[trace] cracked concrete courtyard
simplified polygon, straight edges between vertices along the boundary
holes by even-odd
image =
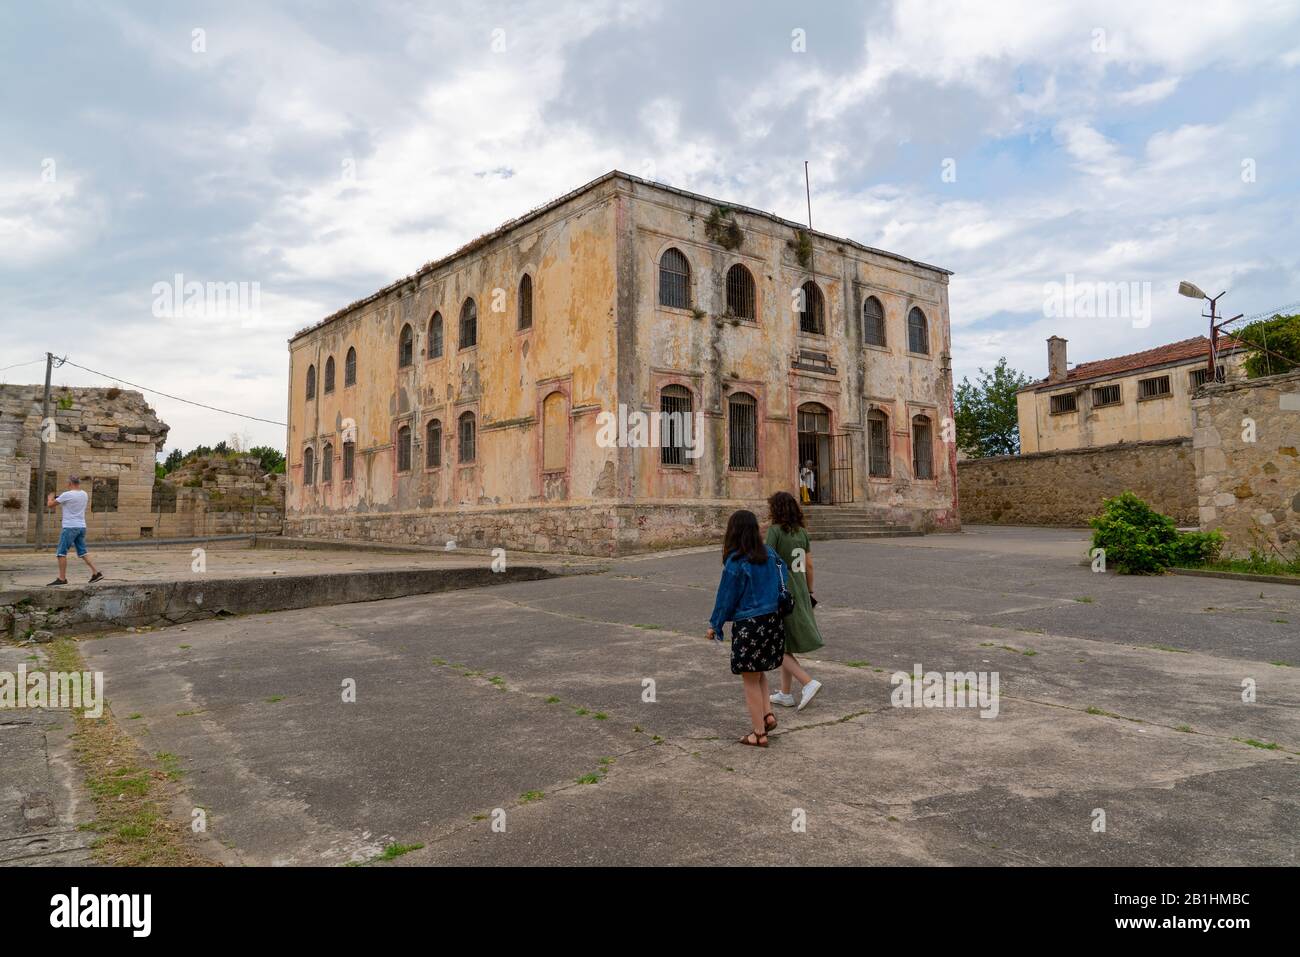
[[[827,646],[804,663],[826,688],[808,710],[776,709],[781,725],[766,751],[735,743],[749,725],[724,648],[702,638],[720,569],[716,549],[611,561],[601,573],[384,601],[253,616],[81,641],[87,667],[103,671],[113,715],[145,752],[179,756],[181,802],[209,812],[208,854],[228,863],[337,865],[374,859],[389,843],[423,844],[396,864],[1295,864],[1300,824],[1300,587],[1187,577],[1133,578],[1090,571],[1085,532],[975,527],[957,536],[815,543],[818,616]],[[1000,677],[1000,714],[983,720],[977,710],[891,707],[891,673],[917,664],[934,671],[996,671]],[[344,679],[356,680],[356,703],[340,700]],[[1244,679],[1253,679],[1257,700],[1242,702]],[[655,702],[643,701],[644,679],[654,680]],[[505,831],[492,830],[495,808],[504,810]],[[1094,830],[1095,810],[1105,811],[1105,831]],[[801,809],[807,830],[791,828]]]

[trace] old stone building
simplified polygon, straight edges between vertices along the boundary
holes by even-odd
[[[1187,437],[1192,435],[1191,400],[1197,389],[1212,380],[1209,369],[1209,339],[1201,335],[1133,354],[1081,363],[1069,369],[1067,359],[1067,340],[1054,335],[1047,340],[1049,376],[1020,390],[1017,397],[1021,452],[1025,454]],[[1216,380],[1233,381],[1243,377],[1244,346],[1228,337],[1220,337],[1216,345]]]
[[[943,440],[952,400],[946,270],[807,229],[778,217],[612,172],[514,221],[329,317],[290,340],[287,532],[310,536],[515,547],[609,554],[717,539],[731,509],[758,506],[774,489],[796,490],[799,462],[813,461],[816,499],[830,507],[852,507],[913,528],[958,527],[954,448]]]
[[[152,526],[151,509],[153,497],[155,456],[164,444],[168,430],[140,393],[113,388],[60,388],[53,389],[50,415],[54,426],[45,430],[47,454],[46,492],[64,491],[69,475],[76,474],[90,497],[87,519],[93,540],[136,539]],[[44,505],[37,498],[39,456],[42,438],[42,385],[0,385],[0,542],[34,541],[37,510]],[[46,512],[45,541],[57,541],[60,524],[57,508]]]

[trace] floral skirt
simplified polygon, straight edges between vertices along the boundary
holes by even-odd
[[[780,667],[784,658],[785,636],[783,622],[779,613],[773,613],[735,621],[732,626],[731,667],[732,674],[738,674],[770,671]]]

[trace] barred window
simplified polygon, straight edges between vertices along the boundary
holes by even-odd
[[[863,321],[864,339],[867,344],[883,347],[887,345],[885,319],[883,307],[879,299],[873,296],[868,296],[863,305]]]
[[[414,338],[411,324],[404,324],[399,335],[399,367],[407,367],[412,365],[414,352]]]
[[[332,355],[327,360],[325,367],[323,389],[326,394],[332,393],[335,388],[335,364]]]
[[[316,371],[313,363],[307,370],[305,396],[307,400],[314,399],[316,394]]]
[[[1100,407],[1121,404],[1121,388],[1119,384],[1113,384],[1104,386],[1094,387],[1092,391],[1092,403],[1094,407]]]
[[[458,436],[459,446],[458,453],[459,463],[474,463],[476,455],[476,422],[474,413],[468,411],[461,414],[458,420]]]
[[[1170,376],[1166,375],[1139,380],[1140,398],[1153,398],[1171,394]]]
[[[118,506],[119,478],[101,478],[97,477],[92,479],[91,512],[117,512]]]
[[[728,314],[739,318],[752,320],[756,318],[756,288],[753,276],[745,265],[737,263],[728,270],[726,277],[726,306]]]
[[[729,467],[734,470],[757,470],[757,403],[754,397],[746,393],[735,393],[728,398]]]
[[[402,472],[409,471],[411,467],[412,436],[410,427],[403,425],[398,429],[396,441],[397,445],[397,471]]]
[[[334,448],[332,444],[327,443],[324,447],[321,464],[322,472],[322,482],[328,484],[332,482]]]
[[[913,446],[913,478],[927,480],[934,478],[933,449],[932,429],[930,419],[922,414],[913,417],[912,424]]]
[[[667,465],[684,465],[687,461],[685,453],[688,440],[699,440],[689,434],[694,425],[692,393],[681,385],[670,385],[663,388],[660,395],[661,426],[660,430],[661,454],[661,463]]]
[[[435,418],[429,421],[426,428],[426,467],[431,468],[441,467],[441,452],[442,428],[440,420]]]
[[[1056,395],[1050,396],[1050,410],[1051,414],[1062,414],[1075,412],[1077,408],[1077,398],[1075,393],[1065,393]]]
[[[467,298],[463,304],[460,315],[458,349],[465,349],[477,345],[477,309],[475,301],[471,298]]]
[[[304,448],[303,461],[303,486],[310,486],[314,484],[315,463],[314,450],[310,447]]]
[[[908,320],[908,345],[909,351],[928,355],[930,352],[928,330],[928,320],[920,308],[914,307],[909,311]]]
[[[444,353],[444,338],[443,319],[439,311],[435,311],[430,320],[428,336],[428,358],[433,359],[442,357]]]
[[[819,334],[825,334],[825,306],[821,291],[815,282],[809,280],[802,284],[799,297],[800,315],[800,331],[804,333]]]
[[[691,304],[690,299],[690,267],[685,255],[675,248],[670,248],[663,253],[659,266],[659,303],[664,306],[680,308],[689,308]]]
[[[354,479],[355,456],[355,444],[351,442],[345,442],[343,446],[343,462],[342,477],[344,481],[350,481]]]
[[[870,477],[885,478],[891,476],[891,464],[889,422],[888,416],[880,409],[873,409],[868,415],[868,456],[869,454],[868,471]]]
[[[533,320],[533,289],[531,276],[525,273],[520,281],[519,288],[518,317],[518,326],[520,330],[531,328]]]
[[[1210,381],[1210,376],[1208,368],[1203,367],[1191,370],[1190,377],[1191,388],[1196,389]],[[1225,383],[1225,371],[1223,365],[1216,365],[1215,372],[1214,381],[1218,383]]]
[[[347,353],[345,361],[344,382],[345,387],[356,385],[357,375],[357,354],[355,348],[350,347]]]

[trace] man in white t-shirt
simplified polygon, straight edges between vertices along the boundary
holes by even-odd
[[[68,489],[57,497],[51,491],[47,500],[47,507],[53,507],[56,503],[62,507],[62,528],[57,553],[59,576],[50,586],[67,585],[67,556],[69,549],[75,547],[77,554],[92,570],[91,584],[104,578],[88,557],[86,542],[86,524],[85,515],[88,502],[87,493],[81,490],[79,476],[71,475],[68,479]]]

